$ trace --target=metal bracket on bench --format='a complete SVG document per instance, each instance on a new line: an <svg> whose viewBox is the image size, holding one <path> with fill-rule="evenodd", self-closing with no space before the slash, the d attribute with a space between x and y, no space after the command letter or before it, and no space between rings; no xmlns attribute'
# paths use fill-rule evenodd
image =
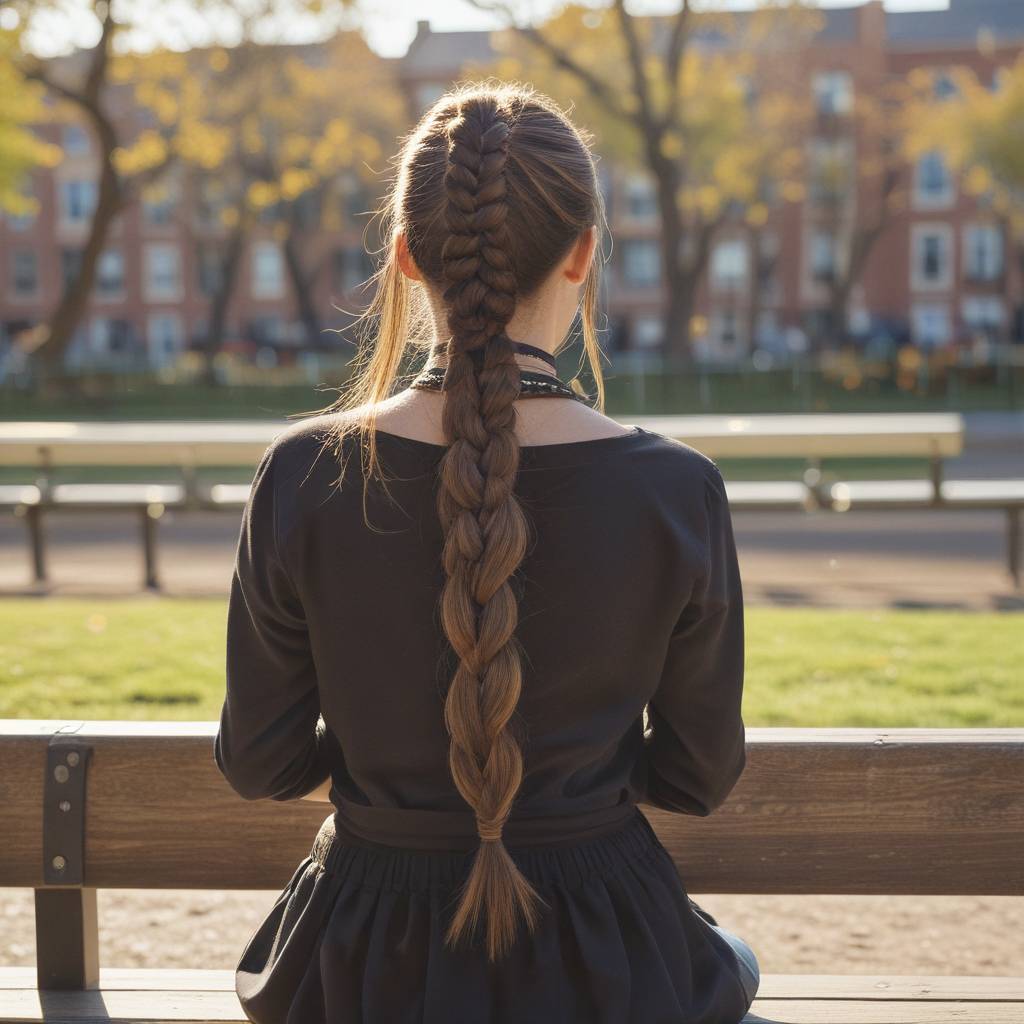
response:
<svg viewBox="0 0 1024 1024"><path fill-rule="evenodd" d="M54 734L47 746L42 829L43 887L35 889L35 912L37 959L37 981L39 989L86 990L99 985L99 945L96 888L84 886L85 874L86 777L92 747L74 734L82 725L75 723Z"/></svg>
<svg viewBox="0 0 1024 1024"><path fill-rule="evenodd" d="M43 815L43 878L47 884L68 886L85 884L85 809L87 768L92 748L73 734L56 733L50 740L47 751Z"/></svg>

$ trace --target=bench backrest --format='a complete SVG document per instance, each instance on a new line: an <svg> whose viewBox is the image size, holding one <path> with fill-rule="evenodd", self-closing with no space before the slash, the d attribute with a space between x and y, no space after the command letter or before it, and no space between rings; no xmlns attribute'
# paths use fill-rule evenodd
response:
<svg viewBox="0 0 1024 1024"><path fill-rule="evenodd" d="M650 430L683 440L714 458L812 457L869 456L939 458L959 455L963 447L964 422L960 413L914 413L767 414L751 415L653 415L633 417L631 421ZM191 466L255 465L271 441L290 424L286 419L241 421L115 422L0 422L0 460L5 465L32 466L100 465Z"/></svg>
<svg viewBox="0 0 1024 1024"><path fill-rule="evenodd" d="M747 770L726 805L706 820L645 809L693 893L1024 894L1024 730L864 730L750 729ZM331 808L327 803L244 801L232 792L215 767L212 751L216 723L42 722L0 720L0 886L44 888L44 793L60 794L60 786L43 785L54 764L52 738L85 746L84 885L97 888L278 889L285 884ZM74 831L74 808L63 818L49 809L46 859L53 861L54 843L66 842L72 859L74 842L60 836ZM234 857L241 844L247 857Z"/></svg>

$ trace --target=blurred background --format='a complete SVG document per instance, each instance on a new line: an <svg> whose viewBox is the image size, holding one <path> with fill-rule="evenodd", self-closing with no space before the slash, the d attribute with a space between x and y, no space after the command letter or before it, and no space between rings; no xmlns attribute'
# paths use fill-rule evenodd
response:
<svg viewBox="0 0 1024 1024"><path fill-rule="evenodd" d="M608 414L689 440L720 462L729 487L750 614L746 720L753 726L1020 726L1024 720L1021 522L1024 495L1024 5L1020 0L582 4L289 0L4 0L0 11L0 717L214 719L220 710L224 605L242 508L258 453L289 416L328 406L346 379L381 240L374 211L391 177L398 140L454 81L488 76L526 81L555 97L593 136L610 232L603 241L602 330ZM784 898L719 898L707 905L752 940L766 968L1009 975L1024 929L1019 899L803 898L798 917ZM109 894L102 922L106 964L230 966L269 904L267 894ZM0 892L0 963L33 963L31 893ZM579 369L579 339L560 356L563 377ZM124 924L142 919L161 945Z"/></svg>

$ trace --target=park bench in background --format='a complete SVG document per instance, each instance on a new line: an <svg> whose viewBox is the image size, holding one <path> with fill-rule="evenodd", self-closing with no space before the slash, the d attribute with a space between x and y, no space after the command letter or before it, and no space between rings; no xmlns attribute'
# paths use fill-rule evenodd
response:
<svg viewBox="0 0 1024 1024"><path fill-rule="evenodd" d="M1007 565L1016 586L1021 578L1021 517L1024 506L1024 479L977 481L943 479L943 460L962 453L964 421L958 413L900 414L757 415L753 416L639 416L633 422L646 428L687 442L714 459L798 458L809 464L803 480L727 480L728 501L736 509L767 511L848 511L854 509L978 508L1005 511L1007 518ZM129 509L141 517L147 587L157 588L156 527L166 508L240 511L248 498L248 484L200 480L200 470L209 474L228 466L253 468L274 437L287 425L279 421L124 422L120 423L0 422L0 465L32 468L38 476L35 504L0 493L0 505L25 514L37 583L46 580L44 512L50 510ZM921 480L827 482L820 471L823 458L927 458L930 476ZM52 471L81 466L161 467L181 474L182 484L58 484L50 488L48 480ZM154 502L147 499L151 487L161 489L164 496Z"/></svg>
<svg viewBox="0 0 1024 1024"><path fill-rule="evenodd" d="M0 968L0 1022L71 1022L242 1021L230 971L101 969L98 960L96 889L282 889L306 853L330 805L307 802L242 801L218 773L211 754L216 723L172 723L0 721L0 788L4 841L0 846L0 887L30 887L36 890L37 968ZM747 770L726 806L707 820L646 810L664 843L676 859L691 893L1024 895L1024 730L819 730L751 729ZM768 975L748 1021L785 1024L1019 1024L1024 1020L1024 978L934 978ZM248 853L236 860L237 845Z"/></svg>

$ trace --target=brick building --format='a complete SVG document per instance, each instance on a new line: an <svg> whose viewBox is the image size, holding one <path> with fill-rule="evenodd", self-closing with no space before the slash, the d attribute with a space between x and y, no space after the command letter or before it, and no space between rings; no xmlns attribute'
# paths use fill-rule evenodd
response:
<svg viewBox="0 0 1024 1024"><path fill-rule="evenodd" d="M865 338L936 346L974 336L1020 341L1024 333L1024 276L1001 229L981 203L963 193L938 154L928 154L906 169L910 206L893 218L874 247L847 305L849 328ZM858 216L857 187L837 195L815 189L813 178L805 200L774 204L766 225L755 234L740 223L726 225L715 239L699 298L699 348L713 358L742 359L755 347L786 351L829 334L831 289L843 251L840 236ZM799 62L819 114L807 143L811 157L854 161L863 145L848 114L858 90L875 90L886 77L926 68L939 91L950 87L948 68L967 65L994 88L1001 69L1016 60L1024 43L1024 4L1019 0L953 0L946 10L896 13L874 0L863 5L823 9L824 26ZM157 203L142 203L125 212L109 242L86 320L71 354L72 362L123 362L130 354L159 367L205 335L210 299L210 268L204 254L218 240L195 185L182 176ZM32 220L7 217L0 225L3 283L0 287L0 348L19 331L46 316L73 266L96 191L88 135L72 124L62 129L63 163L33 178L41 212ZM659 350L661 289L657 209L650 183L641 175L616 168L601 161L615 255L605 277L609 351ZM284 253L269 228L250 239L228 316L229 343L285 350L309 346L289 285ZM354 216L333 232L316 231L315 214L304 240L316 268L313 291L325 327L343 328L360 300L355 288L372 270L361 244L364 219ZM492 48L487 32L433 33L425 21L395 70L415 115L457 78L463 60L487 60ZM352 180L337 182L353 215L370 209L374 201ZM326 334L323 346L342 345L337 334Z"/></svg>

